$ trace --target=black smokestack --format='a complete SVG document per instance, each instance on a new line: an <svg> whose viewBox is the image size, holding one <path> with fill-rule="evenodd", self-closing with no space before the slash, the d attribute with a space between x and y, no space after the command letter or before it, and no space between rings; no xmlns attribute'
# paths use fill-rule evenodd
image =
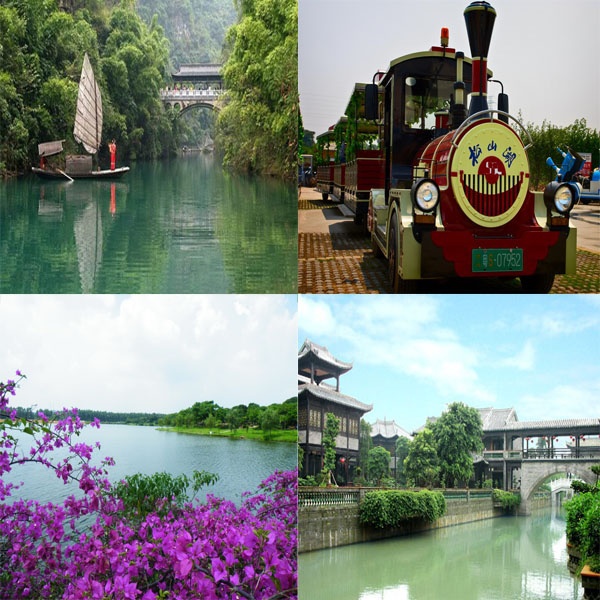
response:
<svg viewBox="0 0 600 600"><path fill-rule="evenodd" d="M472 58L472 95L469 110L469 115L488 109L487 98L487 57L497 11L486 1L474 1L465 9L464 14Z"/></svg>

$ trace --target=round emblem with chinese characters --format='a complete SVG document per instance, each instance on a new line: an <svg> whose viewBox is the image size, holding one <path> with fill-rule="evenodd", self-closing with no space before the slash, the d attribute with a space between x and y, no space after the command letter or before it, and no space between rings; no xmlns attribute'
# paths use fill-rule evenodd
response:
<svg viewBox="0 0 600 600"><path fill-rule="evenodd" d="M453 192L461 208L471 221L484 227L496 227L506 224L519 212L526 198L530 176L527 156L520 139L513 129L503 123L496 121L480 120L470 126L460 138L451 161L450 172Z"/></svg>

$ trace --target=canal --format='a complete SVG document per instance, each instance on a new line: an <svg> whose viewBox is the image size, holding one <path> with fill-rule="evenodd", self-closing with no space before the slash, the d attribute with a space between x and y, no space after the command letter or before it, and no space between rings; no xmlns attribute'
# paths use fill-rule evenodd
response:
<svg viewBox="0 0 600 600"><path fill-rule="evenodd" d="M528 517L513 517L499 518L435 530L417 535L302 554L299 558L299 578L300 600L579 600L584 593L577 578L571 576L567 568L565 525L564 517L543 510Z"/></svg>
<svg viewBox="0 0 600 600"><path fill-rule="evenodd" d="M233 175L224 171L216 156L201 154L190 154L170 161L133 164L130 172L118 181L43 181L34 176L27 176L0 183L0 293L297 293L297 194L295 186L278 181Z"/></svg>

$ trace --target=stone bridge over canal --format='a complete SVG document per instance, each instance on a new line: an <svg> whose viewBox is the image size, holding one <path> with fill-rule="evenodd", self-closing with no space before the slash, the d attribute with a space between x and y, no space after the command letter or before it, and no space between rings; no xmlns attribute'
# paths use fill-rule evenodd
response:
<svg viewBox="0 0 600 600"><path fill-rule="evenodd" d="M592 483L596 481L596 477L591 470L592 465L600 463L600 418L586 418L527 422L514 420L490 426L484 428L484 441L486 449L483 453L483 462L488 470L494 474L495 481L502 484L503 489L520 488L521 500L520 512L526 514L530 511L529 504L533 498L535 490L551 475L560 474Z"/></svg>
<svg viewBox="0 0 600 600"><path fill-rule="evenodd" d="M582 458L574 460L540 459L523 461L521 467L521 501L520 512L523 514L530 514L529 504L536 489L550 476L556 474L570 474L571 480L579 479L591 484L596 481L596 475L592 473L590 466L600 463L600 458Z"/></svg>
<svg viewBox="0 0 600 600"><path fill-rule="evenodd" d="M222 65L214 63L195 64L181 65L178 72L172 74L173 86L160 90L160 96L163 103L178 110L181 114L191 109L204 107L219 111L220 106L219 101L223 91L223 80L221 74Z"/></svg>

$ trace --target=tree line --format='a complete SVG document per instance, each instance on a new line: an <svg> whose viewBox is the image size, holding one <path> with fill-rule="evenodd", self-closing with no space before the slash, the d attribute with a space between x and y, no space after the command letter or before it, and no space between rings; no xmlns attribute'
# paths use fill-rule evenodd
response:
<svg viewBox="0 0 600 600"><path fill-rule="evenodd" d="M90 409L79 409L77 413L81 420L85 422L91 422L95 419L99 420L101 424L114 424L145 425L154 426L159 424L159 420L166 415L163 413L123 412L114 412ZM17 417L21 419L25 418L28 419L35 418L39 409L16 407ZM56 411L48 410L41 410L46 416L50 416Z"/></svg>
<svg viewBox="0 0 600 600"><path fill-rule="evenodd" d="M283 429L295 429L297 425L297 398L293 397L286 400L282 403L274 403L267 406L262 406L255 403L240 404L230 408L221 407L213 401L197 402L190 407L176 413L166 415L159 419L158 424L164 426L191 428L228 429L234 431L241 428L245 429L258 428L264 431Z"/></svg>
<svg viewBox="0 0 600 600"><path fill-rule="evenodd" d="M530 165L530 185L535 189L542 189L552 180L556 177L556 173L546 164L546 158L551 157L554 161L559 168L563 160L556 148L559 146L564 152L568 146L574 151L592 153L592 168L600 166L600 132L594 129L588 128L586 119L579 119L567 127L557 127L545 120L539 126L529 122L525 127L531 136L533 144L527 151ZM527 135L523 141L527 144Z"/></svg>

